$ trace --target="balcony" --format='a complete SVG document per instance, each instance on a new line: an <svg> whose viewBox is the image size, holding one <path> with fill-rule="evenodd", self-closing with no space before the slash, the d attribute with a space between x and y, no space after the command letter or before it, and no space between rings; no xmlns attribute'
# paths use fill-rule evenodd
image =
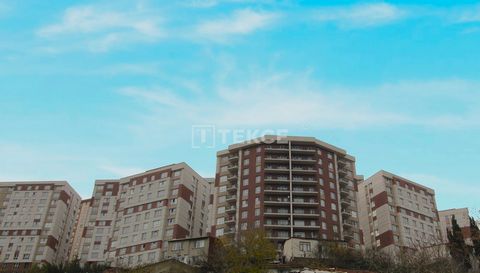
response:
<svg viewBox="0 0 480 273"><path fill-rule="evenodd" d="M225 224L229 224L237 222L236 221L236 220L234 216L230 216L229 218L228 216L225 220Z"/></svg>
<svg viewBox="0 0 480 273"><path fill-rule="evenodd" d="M313 225L295 225L294 223L293 228L296 229L303 229L301 230L310 229L316 230L320 229L320 226L316 225L317 224Z"/></svg>
<svg viewBox="0 0 480 273"><path fill-rule="evenodd" d="M338 171L339 177L342 178L351 178L351 176L349 170L345 168L340 168Z"/></svg>
<svg viewBox="0 0 480 273"><path fill-rule="evenodd" d="M290 223L286 222L288 223L271 222L265 222L264 225L265 228L277 228L281 229L290 228Z"/></svg>
<svg viewBox="0 0 480 273"><path fill-rule="evenodd" d="M227 186L227 191L231 192L232 191L237 191L237 186L235 185L231 185Z"/></svg>
<svg viewBox="0 0 480 273"><path fill-rule="evenodd" d="M227 195L225 200L227 201L225 202L229 202L236 201L236 195Z"/></svg>
<svg viewBox="0 0 480 273"><path fill-rule="evenodd" d="M293 183L298 185L301 184L311 185L318 184L318 181L313 177L298 176L294 176L292 179L292 181Z"/></svg>
<svg viewBox="0 0 480 273"><path fill-rule="evenodd" d="M236 206L228 206L230 207L226 207L225 212L226 213L235 213L236 211Z"/></svg>
<svg viewBox="0 0 480 273"><path fill-rule="evenodd" d="M285 194L290 192L290 191L288 187L267 187L264 189L264 193L267 194Z"/></svg>
<svg viewBox="0 0 480 273"><path fill-rule="evenodd" d="M298 199L294 199L292 203L293 205L302 206L317 206L320 204L315 200L308 200L302 199L304 200Z"/></svg>
<svg viewBox="0 0 480 273"><path fill-rule="evenodd" d="M316 163L316 159L314 157L304 156L293 156L292 158L292 162L297 163L308 164L312 164Z"/></svg>
<svg viewBox="0 0 480 273"><path fill-rule="evenodd" d="M292 193L295 195L318 195L319 193L319 191L314 188L293 188Z"/></svg>
<svg viewBox="0 0 480 273"><path fill-rule="evenodd" d="M228 158L229 161L233 162L238 161L239 157L238 154L234 154L236 155L230 155Z"/></svg>
<svg viewBox="0 0 480 273"><path fill-rule="evenodd" d="M349 230L345 230L343 234L344 240L347 241L353 240L355 238L354 233L354 232Z"/></svg>
<svg viewBox="0 0 480 273"><path fill-rule="evenodd" d="M284 151L287 150L288 152L288 146L286 145L267 145L266 147L265 145L265 150L271 151L272 150L280 150Z"/></svg>
<svg viewBox="0 0 480 273"><path fill-rule="evenodd" d="M224 231L224 235L236 234L235 233L235 229L236 228L233 227L229 228Z"/></svg>
<svg viewBox="0 0 480 273"><path fill-rule="evenodd" d="M347 165L347 161L343 158L338 158L337 163L340 169L341 168L342 168L346 166Z"/></svg>
<svg viewBox="0 0 480 273"><path fill-rule="evenodd" d="M231 164L233 165L229 165L227 169L229 170L227 171L234 172L238 171L238 164Z"/></svg>
<svg viewBox="0 0 480 273"><path fill-rule="evenodd" d="M278 182L289 183L290 181L288 177L289 176L265 176L264 182Z"/></svg>
<svg viewBox="0 0 480 273"><path fill-rule="evenodd" d="M279 165L266 165L264 171L267 172L275 172L275 173L279 172L283 173L287 172L288 173L290 171L288 167L287 166Z"/></svg>
<svg viewBox="0 0 480 273"><path fill-rule="evenodd" d="M270 204L271 205L288 205L290 203L289 198L273 198L269 197L271 198L267 198L264 200L264 204L266 205Z"/></svg>
<svg viewBox="0 0 480 273"><path fill-rule="evenodd" d="M276 156L270 155L268 155L264 158L265 162L288 162L289 160L288 156L282 156L278 155Z"/></svg>
<svg viewBox="0 0 480 273"><path fill-rule="evenodd" d="M344 178L340 178L339 181L340 186L343 187L348 187L349 185L349 180L348 180Z"/></svg>
<svg viewBox="0 0 480 273"><path fill-rule="evenodd" d="M348 210L342 209L342 210L341 212L343 217L346 218L352 217L352 214L350 210Z"/></svg>
<svg viewBox="0 0 480 273"><path fill-rule="evenodd" d="M346 229L353 229L358 227L356 226L358 226L356 222L349 220L345 220L343 223L343 227Z"/></svg>
<svg viewBox="0 0 480 273"><path fill-rule="evenodd" d="M237 181L238 180L238 176L236 175L230 175L232 176L228 176L227 180L233 182L233 181Z"/></svg>
<svg viewBox="0 0 480 273"><path fill-rule="evenodd" d="M352 206L352 204L350 200L350 199L343 198L342 197L341 202L342 207L348 207Z"/></svg>
<svg viewBox="0 0 480 273"><path fill-rule="evenodd" d="M297 173L313 173L313 174L317 172L317 170L313 168L309 167L297 166L293 166L292 168L292 172Z"/></svg>
<svg viewBox="0 0 480 273"><path fill-rule="evenodd" d="M289 232L268 232L266 236L268 239L273 240L286 240L290 238Z"/></svg>
<svg viewBox="0 0 480 273"><path fill-rule="evenodd" d="M303 146L295 145L291 147L291 152L294 153L311 154L317 153L316 152L316 148L307 146Z"/></svg>
<svg viewBox="0 0 480 273"><path fill-rule="evenodd" d="M307 209L308 210L300 209L294 209L294 212L293 217L296 218L317 218L320 216L318 212L312 209L311 210Z"/></svg>
<svg viewBox="0 0 480 273"><path fill-rule="evenodd" d="M267 210L264 212L264 216L267 217L283 217L290 216L290 214L288 210Z"/></svg>

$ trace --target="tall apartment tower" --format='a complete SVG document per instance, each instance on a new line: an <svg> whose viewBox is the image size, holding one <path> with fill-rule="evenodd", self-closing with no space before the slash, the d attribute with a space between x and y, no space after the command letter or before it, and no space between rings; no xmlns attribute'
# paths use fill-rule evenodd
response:
<svg viewBox="0 0 480 273"><path fill-rule="evenodd" d="M77 213L76 223L74 228L73 237L71 248L69 255L69 261L73 261L77 259L80 259L80 255L82 243L82 237L85 226L91 201L91 199L81 200L80 206L79 213Z"/></svg>
<svg viewBox="0 0 480 273"><path fill-rule="evenodd" d="M83 223L79 221L78 226L83 225L83 229L81 232L81 237L79 257L82 264L89 263L106 263L108 256L108 251L113 233L115 220L117 214L116 209L119 196L119 180L97 180L95 183L92 198L85 202L87 213Z"/></svg>
<svg viewBox="0 0 480 273"><path fill-rule="evenodd" d="M217 236L230 235L238 236L239 231L255 228L263 229L280 250L285 240L294 237L348 241L352 247L359 247L361 240L358 227L356 197L357 193L355 159L344 150L311 137L293 137L265 136L243 143L230 145L227 150L218 151L214 201L215 215L212 224L212 233Z"/></svg>
<svg viewBox="0 0 480 273"><path fill-rule="evenodd" d="M92 263L109 262L112 266L133 267L144 264L158 262L166 256L168 240L205 236L208 228L208 206L210 191L210 184L185 163L179 163L151 170L116 180L104 180L96 182L87 223L83 236L82 263L88 262Z"/></svg>
<svg viewBox="0 0 480 273"><path fill-rule="evenodd" d="M458 224L462 231L463 236L467 245L473 245L471 232L470 225L470 217L468 208L461 208L459 209L451 209L439 211L439 216L441 229L443 238L443 242L448 243L448 239L447 234L451 231L452 227L452 219L454 216Z"/></svg>
<svg viewBox="0 0 480 273"><path fill-rule="evenodd" d="M364 240L366 248L382 249L382 250L395 252L402 248L418 249L439 244L442 242L442 236L435 198L435 194L434 190L385 171L379 171L371 177L362 182L358 186L358 197L360 226L364 236Z"/></svg>
<svg viewBox="0 0 480 273"><path fill-rule="evenodd" d="M66 181L43 181L41 182L12 182L0 183L0 258L1 268L7 272L23 272L33 263L42 263L59 264L67 260L74 228L76 216L80 206L81 198Z"/></svg>

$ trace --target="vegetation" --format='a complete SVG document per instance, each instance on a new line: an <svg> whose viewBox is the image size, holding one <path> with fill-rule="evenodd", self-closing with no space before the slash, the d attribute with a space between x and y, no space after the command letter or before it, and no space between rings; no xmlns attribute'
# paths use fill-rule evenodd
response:
<svg viewBox="0 0 480 273"><path fill-rule="evenodd" d="M463 236L462 231L457 222L455 218L456 217L452 217L452 227L451 231L447 231L448 238L449 242L449 251L451 256L458 264L463 266L464 270L468 270L472 267L470 257L471 250L466 244Z"/></svg>
<svg viewBox="0 0 480 273"><path fill-rule="evenodd" d="M470 219L470 224L471 234L473 245L473 253L474 255L480 263L480 231L474 218L472 216Z"/></svg>
<svg viewBox="0 0 480 273"><path fill-rule="evenodd" d="M102 273L109 267L98 265L86 265L83 267L81 267L78 260L76 260L65 264L57 265L46 264L42 265L35 264L30 267L27 273Z"/></svg>
<svg viewBox="0 0 480 273"><path fill-rule="evenodd" d="M262 273L267 271L267 268L270 262L276 258L276 250L274 245L266 238L263 230L250 230L240 233L240 239L226 238L218 240L214 243L213 250L205 260L204 264L201 267L201 272L210 273L223 273L227 272L232 273Z"/></svg>
<svg viewBox="0 0 480 273"><path fill-rule="evenodd" d="M326 267L335 267L344 269L361 270L366 270L379 273L459 273L463 272L459 268L451 259L441 254L441 251L429 250L415 250L417 251L407 250L401 251L394 255L386 252L375 250L370 250L364 253L358 250L352 249L337 245L333 245L328 247L327 253L328 259L322 258L321 261Z"/></svg>

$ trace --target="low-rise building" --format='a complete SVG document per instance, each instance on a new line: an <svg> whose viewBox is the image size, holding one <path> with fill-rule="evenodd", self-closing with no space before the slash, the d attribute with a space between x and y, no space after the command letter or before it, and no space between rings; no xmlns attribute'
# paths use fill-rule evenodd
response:
<svg viewBox="0 0 480 273"><path fill-rule="evenodd" d="M451 231L452 227L452 219L454 216L458 224L462 231L462 233L466 243L470 245L474 245L473 244L471 236L470 221L470 217L468 208L462 208L458 209L451 209L439 211L439 215L442 232L442 237L444 242L448 244L448 238L447 234Z"/></svg>
<svg viewBox="0 0 480 273"><path fill-rule="evenodd" d="M326 259L329 258L329 249L331 248L342 247L347 248L349 244L345 241L336 241L328 240L314 239L298 238L294 237L285 241L283 248L283 254L284 262L289 262L297 258L310 258L315 259L322 258Z"/></svg>
<svg viewBox="0 0 480 273"><path fill-rule="evenodd" d="M211 251L212 246L213 248L215 238L208 236L203 237L181 239L177 239L168 241L168 246L165 258L168 259L176 259L184 263L191 265L199 265L203 261L208 258L208 255Z"/></svg>

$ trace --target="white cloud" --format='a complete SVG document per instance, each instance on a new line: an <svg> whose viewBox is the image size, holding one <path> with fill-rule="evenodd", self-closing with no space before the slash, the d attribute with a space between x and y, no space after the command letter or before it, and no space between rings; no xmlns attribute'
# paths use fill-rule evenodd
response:
<svg viewBox="0 0 480 273"><path fill-rule="evenodd" d="M252 79L244 79L239 84L227 80L217 85L213 93L186 97L181 96L168 89L157 87L128 87L121 89L121 93L144 102L152 111L146 123L166 122L165 116L171 117L169 123L190 124L211 124L224 127L283 128L344 129L369 128L379 126L420 126L445 129L477 128L480 124L480 112L476 111L480 97L474 94L480 90L480 83L456 80L451 80L424 82L403 82L392 84L386 84L365 88L335 87L322 85L301 75L280 74ZM438 100L447 100L452 104L457 103L466 109L451 112L444 108L431 111L424 111L425 107L434 106ZM412 97L416 98L420 107L413 105Z"/></svg>
<svg viewBox="0 0 480 273"><path fill-rule="evenodd" d="M141 173L145 170L140 168L134 167L130 167L120 166L109 164L105 164L107 165L102 165L98 168L109 173L115 176L118 178L129 176L135 174Z"/></svg>
<svg viewBox="0 0 480 273"><path fill-rule="evenodd" d="M195 30L195 36L199 38L221 42L223 42L235 35L246 35L269 26L279 17L279 14L268 12L264 12L254 11L250 9L235 10L232 15L224 18L206 21L203 22L198 25Z"/></svg>
<svg viewBox="0 0 480 273"><path fill-rule="evenodd" d="M315 19L319 21L337 23L340 27L349 28L359 28L370 27L387 24L398 20L406 16L407 11L391 4L385 3L372 3L370 4L360 4L351 6L329 7L318 10L315 14Z"/></svg>
<svg viewBox="0 0 480 273"><path fill-rule="evenodd" d="M92 51L106 51L113 47L121 45L125 43L148 42L156 41L165 36L165 32L160 25L161 21L158 14L152 14L147 12L142 8L137 8L127 11L116 11L112 8L99 6L89 5L91 6L80 6L68 8L64 13L60 22L45 26L37 30L37 35L43 38L56 39L63 37L71 37L80 41L84 47L85 46Z"/></svg>
<svg viewBox="0 0 480 273"><path fill-rule="evenodd" d="M464 7L455 12L454 13L456 19L455 21L459 23L467 23L480 22L480 5L474 5L476 6L472 6Z"/></svg>

